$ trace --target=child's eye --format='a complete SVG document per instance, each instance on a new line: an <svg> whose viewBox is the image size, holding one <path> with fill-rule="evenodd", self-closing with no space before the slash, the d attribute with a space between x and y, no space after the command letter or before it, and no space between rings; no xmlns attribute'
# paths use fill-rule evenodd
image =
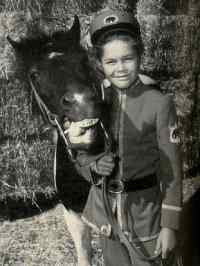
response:
<svg viewBox="0 0 200 266"><path fill-rule="evenodd" d="M115 64L117 62L114 60L108 60L110 61L106 61L105 64L110 65Z"/></svg>

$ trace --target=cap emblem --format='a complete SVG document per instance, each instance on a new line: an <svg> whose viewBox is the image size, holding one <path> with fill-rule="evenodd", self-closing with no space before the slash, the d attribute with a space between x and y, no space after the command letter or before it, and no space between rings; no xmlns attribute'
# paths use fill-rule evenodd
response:
<svg viewBox="0 0 200 266"><path fill-rule="evenodd" d="M118 16L114 15L110 15L104 18L104 23L105 25L109 25L115 23L119 20Z"/></svg>

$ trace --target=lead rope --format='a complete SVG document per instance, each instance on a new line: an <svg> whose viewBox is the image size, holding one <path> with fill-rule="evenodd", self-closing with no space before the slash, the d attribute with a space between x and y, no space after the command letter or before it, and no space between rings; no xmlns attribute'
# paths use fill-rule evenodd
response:
<svg viewBox="0 0 200 266"><path fill-rule="evenodd" d="M128 252L130 260L132 264L132 265L136 265L135 262L135 256L138 256L144 260L149 261L153 261L157 259L160 255L160 253L149 257L144 255L137 247L134 242L129 243L131 242L127 239L127 237L122 230L117 221L115 217L112 212L108 197L108 182L106 177L103 177L103 198L105 206L106 214L107 212L108 219L113 229L114 236L119 239L119 240L126 248Z"/></svg>
<svg viewBox="0 0 200 266"><path fill-rule="evenodd" d="M127 237L124 233L122 229L122 225L118 223L118 222L115 216L112 211L109 200L108 195L109 191L108 190L109 185L108 182L109 182L107 177L103 176L102 175L103 184L102 186L103 198L105 209L107 216L113 230L114 236L119 239L120 242L124 245L128 252L131 263L133 265L137 266L135 260L135 256L138 256L144 260L149 261L153 261L157 259L160 256L161 252L158 254L149 257L144 255L137 247L134 242L130 243L130 242ZM101 126L104 132L104 134L109 144L107 151L110 149L111 145L110 137L109 136L102 122L101 121ZM105 100L105 95L103 83L101 87L102 100Z"/></svg>
<svg viewBox="0 0 200 266"><path fill-rule="evenodd" d="M117 237L121 243L123 243L126 248L127 248L130 259L132 264L135 265L134 256L132 256L132 247L129 242L126 238L126 237L123 233L114 215L113 214L108 197L108 178L104 176L102 176L103 183L102 184L103 200L107 216L112 228L113 228L113 232L116 239ZM105 136L107 140L107 144L108 142L109 144L107 147L107 151L110 149L111 145L110 137L109 136L102 122L100 122L100 124L103 130Z"/></svg>
<svg viewBox="0 0 200 266"><path fill-rule="evenodd" d="M149 261L153 261L157 259L160 255L161 253L154 255L149 257L144 255L137 247L134 242L130 243L130 242L127 237L124 233L116 218L113 214L110 204L108 196L109 190L108 192L109 181L107 177L103 176L102 175L103 184L102 188L103 192L103 199L106 213L109 221L113 230L114 236L119 239L120 242L124 245L128 252L131 263L136 266L135 261L135 256L138 256L144 260ZM107 152L110 148L111 144L110 138L102 122L100 122L100 124L104 132L105 138L108 144L107 148Z"/></svg>
<svg viewBox="0 0 200 266"><path fill-rule="evenodd" d="M54 152L54 158L53 167L53 171L54 185L57 192L58 192L56 178L57 164L57 139L56 142Z"/></svg>
<svg viewBox="0 0 200 266"><path fill-rule="evenodd" d="M74 155L71 148L70 147L70 142L68 136L64 134L64 133L57 119L55 118L54 120L60 134L63 139L65 144L67 148L67 151L69 155L72 162L76 162L76 158L75 160Z"/></svg>
<svg viewBox="0 0 200 266"><path fill-rule="evenodd" d="M112 212L108 197L108 193L109 193L107 189L108 184L107 183L107 178L105 177L103 177L103 197L105 208L106 213L109 221L113 230L113 233L116 239L117 239L124 245L128 252L129 258L131 262L131 264L136 266L135 261L135 257L133 256L133 252L132 247L128 240L127 240L125 235L123 233Z"/></svg>
<svg viewBox="0 0 200 266"><path fill-rule="evenodd" d="M35 87L32 81L31 76L32 75L28 75L28 79L32 90L34 94L36 101L39 107L44 119L49 121L50 124L54 126L55 126L54 119L56 116L56 114L51 113L47 106L46 105L37 92Z"/></svg>

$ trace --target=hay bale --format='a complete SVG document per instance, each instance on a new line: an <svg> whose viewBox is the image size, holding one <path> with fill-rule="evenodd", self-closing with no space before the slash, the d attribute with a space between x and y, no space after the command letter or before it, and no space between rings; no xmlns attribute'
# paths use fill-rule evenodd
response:
<svg viewBox="0 0 200 266"><path fill-rule="evenodd" d="M8 139L7 141L0 146L0 151L1 155L0 160L0 170L1 174L0 187L0 201L5 199L8 197L20 198L29 199L33 199L35 194L40 192L45 194L49 196L55 192L53 178L53 153L54 147L46 140L42 141L38 139L36 139L30 143L26 143L17 139L12 141Z"/></svg>
<svg viewBox="0 0 200 266"><path fill-rule="evenodd" d="M142 63L144 71L152 74L154 78L161 80L161 87L164 91L171 92L174 96L179 120L180 132L182 139L182 150L185 174L187 175L188 170L198 166L200 157L199 152L200 133L199 103L200 105L199 88L199 84L197 84L198 74L200 67L200 49L199 45L200 33L200 21L199 17L189 16L168 16L146 15L146 16L139 14L139 20L141 25L144 43L145 47L145 51Z"/></svg>
<svg viewBox="0 0 200 266"><path fill-rule="evenodd" d="M50 13L52 5L52 4L54 0L1 0L0 7L0 12L13 12L26 10L28 6L28 8L34 9L38 12L44 12L45 14Z"/></svg>
<svg viewBox="0 0 200 266"><path fill-rule="evenodd" d="M200 49L199 45L200 33L200 18L191 16L161 16L149 15L147 16L139 16L138 18L140 22L142 31L143 39L145 47L145 51L143 59L143 68L151 72L155 72L159 74L162 78L167 78L170 76L175 76L192 71L195 72L199 71L200 65Z"/></svg>
<svg viewBox="0 0 200 266"><path fill-rule="evenodd" d="M21 11L19 12L8 12L0 14L0 75L1 79L0 94L0 149L2 156L0 169L3 174L3 184L1 181L0 188L2 192L2 198L12 195L12 196L31 197L35 192L42 191L53 191L52 172L53 147L49 141L40 139L40 128L43 124L41 116L34 112L33 105L33 99L28 86L24 78L24 72L11 47L6 40L6 35L9 34L16 40L23 36L28 36L37 34L37 27L30 29L30 17L26 16L25 12ZM153 74L155 78L160 80L162 89L174 94L176 104L178 112L183 140L182 150L184 155L185 169L188 169L191 165L191 155L198 161L198 156L191 152L193 149L197 155L197 149L194 144L200 142L200 133L192 129L199 119L199 109L198 105L199 101L195 102L196 114L195 120L190 119L194 113L194 96L196 92L195 74L199 69L200 48L198 45L200 33L199 30L199 18L191 16L144 15L142 12L138 12L139 21L141 25L145 49L145 55L142 62L144 71ZM89 1L66 1L56 1L50 6L52 19L49 14L46 19L39 14L39 26L49 34L56 30L69 28L72 23L74 14L78 13L80 18L82 35L82 43L87 47L88 39L88 29L91 17L91 13L101 6L106 3L117 4L113 1L94 2L91 7ZM123 3L127 2L127 6L130 1L122 1ZM73 6L67 6L68 3Z"/></svg>
<svg viewBox="0 0 200 266"><path fill-rule="evenodd" d="M192 166L191 156L192 157L191 151L195 151L193 150L196 149L193 137L191 139L191 133L193 126L193 122L192 118L194 106L195 82L194 78L191 72L186 75L179 78L173 78L173 77L166 81L161 81L160 86L163 92L172 93L177 112L178 118L179 134L181 138L181 149L183 160L183 165L185 174Z"/></svg>
<svg viewBox="0 0 200 266"><path fill-rule="evenodd" d="M32 108L33 95L28 90L26 82L23 82L18 79L14 79L13 81L1 81L0 90L0 132L1 138L5 138L18 139L25 141L31 136L36 135L34 136L39 136L40 132L40 128L44 123L40 115L34 115Z"/></svg>
<svg viewBox="0 0 200 266"><path fill-rule="evenodd" d="M200 13L200 5L199 0L184 0L186 1L178 0L174 1L160 0L151 0L147 1L143 0L139 0L137 3L137 9L138 13L140 13L144 15L170 15L185 14L196 15Z"/></svg>

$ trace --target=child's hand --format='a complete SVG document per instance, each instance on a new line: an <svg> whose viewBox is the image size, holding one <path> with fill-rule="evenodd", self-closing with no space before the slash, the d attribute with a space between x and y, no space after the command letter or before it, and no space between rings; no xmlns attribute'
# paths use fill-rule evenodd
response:
<svg viewBox="0 0 200 266"><path fill-rule="evenodd" d="M159 235L156 246L155 250L155 254L157 254L161 252L162 258L162 259L166 259L171 252L173 251L176 246L176 233L173 229L167 228L162 228Z"/></svg>
<svg viewBox="0 0 200 266"><path fill-rule="evenodd" d="M95 172L100 175L107 176L109 176L112 172L114 168L115 164L114 159L114 155L112 154L109 154L105 155L96 161L96 162L91 164L91 169Z"/></svg>

